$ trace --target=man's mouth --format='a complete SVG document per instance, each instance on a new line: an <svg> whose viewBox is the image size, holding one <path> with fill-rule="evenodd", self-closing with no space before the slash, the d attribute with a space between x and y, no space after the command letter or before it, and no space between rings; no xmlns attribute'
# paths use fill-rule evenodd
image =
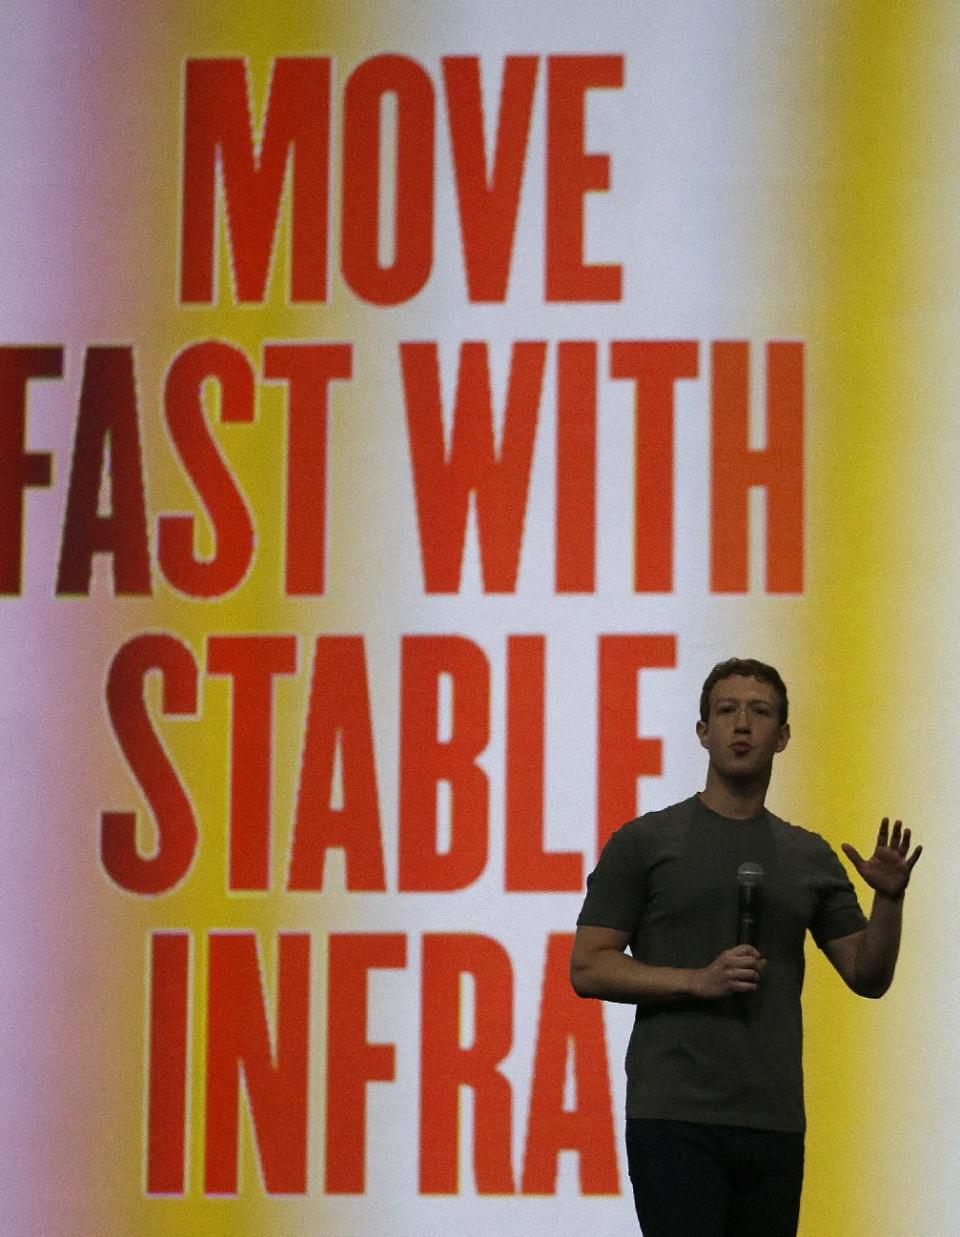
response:
<svg viewBox="0 0 960 1237"><path fill-rule="evenodd" d="M744 742L737 742L732 744L731 743L731 748L737 755L744 755L752 750L751 744Z"/></svg>

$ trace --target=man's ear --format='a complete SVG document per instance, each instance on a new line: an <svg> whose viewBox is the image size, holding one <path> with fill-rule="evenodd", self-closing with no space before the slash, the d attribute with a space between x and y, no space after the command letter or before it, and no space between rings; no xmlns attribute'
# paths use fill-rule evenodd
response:
<svg viewBox="0 0 960 1237"><path fill-rule="evenodd" d="M783 751L786 747L790 738L790 728L788 723L781 727L780 737L776 749L778 753Z"/></svg>
<svg viewBox="0 0 960 1237"><path fill-rule="evenodd" d="M706 747L707 724L701 720L698 720L696 724L696 730L701 746Z"/></svg>

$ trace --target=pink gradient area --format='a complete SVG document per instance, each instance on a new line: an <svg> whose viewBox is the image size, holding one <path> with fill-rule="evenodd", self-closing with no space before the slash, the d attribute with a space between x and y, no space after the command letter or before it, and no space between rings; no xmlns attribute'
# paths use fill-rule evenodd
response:
<svg viewBox="0 0 960 1237"><path fill-rule="evenodd" d="M53 486L25 494L22 595L0 599L0 738L2 742L4 822L0 832L0 1143L0 1232L21 1234L106 1231L111 1153L110 1104L116 1095L116 1043L103 1013L125 989L110 976L142 974L138 930L129 933L137 958L131 971L109 917L116 912L97 861L96 822L110 740L102 705L103 675L123 617L102 589L94 599L53 600L84 343L113 338L135 338L145 330L133 291L143 277L133 213L148 189L149 163L137 179L129 152L149 100L135 87L158 16L110 2L84 6L13 0L0 12L0 104L4 181L0 202L0 342L63 345L65 377L28 385L27 447L53 456ZM140 1051L139 1026L123 1049L136 1095L135 1058ZM137 985L125 987L139 1025Z"/></svg>
<svg viewBox="0 0 960 1237"><path fill-rule="evenodd" d="M109 1103L118 1066L109 1062L119 1040L105 1033L105 1010L114 1004L112 975L138 975L142 968L121 959L126 947L107 921L116 908L98 864L96 840L97 802L106 779L102 733L109 742L100 702L101 676L94 667L105 655L103 634L91 640L86 650L78 635L76 606L45 607L7 600L0 603L0 672L4 686L0 715L3 750L4 821L0 834L0 935L2 939L0 1046L0 1232L93 1231L89 1209L97 1207L94 1128L107 1135L99 1106ZM140 1036L134 1032L124 1050L130 1057L139 1050Z"/></svg>
<svg viewBox="0 0 960 1237"><path fill-rule="evenodd" d="M0 339L5 341L57 342L131 333L130 311L154 292L143 277L143 255L157 253L146 216L157 200L157 148L167 130L150 93L161 63L151 50L164 27L160 8L101 2L90 5L60 5L47 1L11 0L0 13L0 106L4 183L0 204L0 262L4 294L0 302ZM146 138L153 120L153 150Z"/></svg>
<svg viewBox="0 0 960 1237"><path fill-rule="evenodd" d="M71 241L63 222L74 215L76 194L70 170L75 131L77 91L69 85L75 71L68 31L71 19L61 6L41 1L28 7L15 2L4 7L0 19L3 72L0 76L0 110L4 155L4 191L0 198L0 268L4 273L5 294L0 303L0 330L4 341L27 339L61 321L63 262Z"/></svg>

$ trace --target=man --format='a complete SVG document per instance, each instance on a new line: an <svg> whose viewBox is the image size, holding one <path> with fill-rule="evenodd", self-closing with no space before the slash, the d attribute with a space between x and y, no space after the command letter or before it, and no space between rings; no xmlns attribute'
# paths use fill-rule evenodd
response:
<svg viewBox="0 0 960 1237"><path fill-rule="evenodd" d="M803 1169L804 1108L801 1063L801 994L807 929L847 984L859 996L880 997L891 984L899 947L903 897L921 848L910 853L910 830L883 820L873 855L866 860L848 843L842 849L875 894L868 922L837 856L822 838L773 816L764 806L774 758L789 742L787 691L776 669L752 659L732 659L714 667L703 686L697 734L709 757L705 790L684 802L627 823L610 838L590 878L571 956L571 978L578 995L636 1004L635 1022L627 1054L627 1152L637 1211L644 1237L792 1237L796 1234ZM747 862L762 868L761 903L755 944L738 940L738 870Z"/></svg>

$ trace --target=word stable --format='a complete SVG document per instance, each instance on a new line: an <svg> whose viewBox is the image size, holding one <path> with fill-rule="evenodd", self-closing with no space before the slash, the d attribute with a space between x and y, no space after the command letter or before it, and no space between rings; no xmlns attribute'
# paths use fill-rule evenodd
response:
<svg viewBox="0 0 960 1237"><path fill-rule="evenodd" d="M397 889L402 892L450 892L466 888L482 877L489 860L491 797L487 772L480 766L491 737L491 660L477 643L458 635L412 635L400 640L398 750ZM321 892L329 850L343 851L347 891L387 892L386 869L365 640L359 635L320 636L315 641L285 884L287 892ZM156 844L145 855L140 848L135 811L104 811L101 818L101 860L110 879L128 892L149 896L167 893L188 877L204 833L220 848L223 825L202 820L147 707L147 678L159 676L162 715L200 721L201 669L190 646L172 634L150 633L135 637L118 649L107 678L107 708L120 749L148 804L156 829ZM232 703L230 733L219 740L199 729L209 772L219 761L230 786L227 832L227 889L234 893L274 890L279 883L271 872L275 770L274 711L277 682L299 671L299 640L290 634L207 635L205 675L229 679ZM507 892L576 892L583 888L585 862L580 851L552 851L545 846L546 638L542 635L510 635L505 649L504 881ZM637 735L641 671L676 666L675 635L600 635L597 646L596 851L616 825L637 814L637 779L662 773L662 740ZM439 787L449 790L449 828L441 830ZM449 710L440 711L443 690L448 690Z"/></svg>

